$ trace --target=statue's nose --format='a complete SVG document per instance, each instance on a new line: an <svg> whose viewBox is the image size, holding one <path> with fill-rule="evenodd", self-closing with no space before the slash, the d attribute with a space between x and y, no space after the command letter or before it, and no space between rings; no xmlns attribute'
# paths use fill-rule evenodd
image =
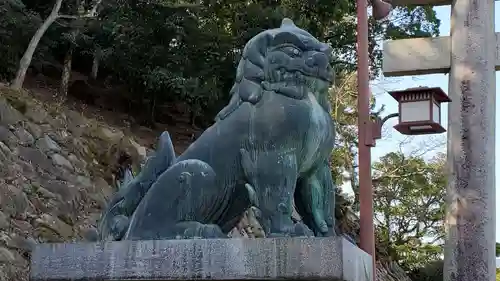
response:
<svg viewBox="0 0 500 281"><path fill-rule="evenodd" d="M323 53L318 52L313 55L306 60L306 65L310 67L317 67L322 68L326 67L328 63L328 59L326 55Z"/></svg>

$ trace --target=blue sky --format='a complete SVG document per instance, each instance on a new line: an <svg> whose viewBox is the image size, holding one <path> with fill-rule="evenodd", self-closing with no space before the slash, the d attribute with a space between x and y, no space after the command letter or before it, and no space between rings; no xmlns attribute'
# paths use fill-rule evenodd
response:
<svg viewBox="0 0 500 281"><path fill-rule="evenodd" d="M389 120L384 127L383 132L383 139L378 141L376 146L372 151L372 158L375 162L381 156L389 152L399 149L401 143L405 143L402 150L408 153L412 151L417 151L423 147L431 145L437 148L428 153L424 156L431 157L437 151L445 151L446 148L444 142L447 134L435 136L423 136L413 137L409 140L390 127L395 125L396 120ZM397 104L385 91L421 86L440 87L446 92L448 92L448 76L443 74L435 74L433 75L427 75L392 78L383 78L372 85L372 91L377 99L377 104L385 104L386 108L385 113L387 114L397 112ZM450 29L450 6L435 7L439 19L441 19L440 35L449 35ZM496 215L496 241L500 241L500 219L499 208L497 208ZM442 115L443 125L446 129L447 117L447 108L445 104L442 109ZM500 28L500 16L496 16L495 21L496 31L498 32ZM495 14L499 15L500 9L500 3L495 1ZM496 78L496 84L500 86L500 76L497 71ZM495 171L497 176L499 175L500 165L496 164ZM500 203L500 193L497 189L496 196L496 201ZM499 147L500 138L496 137L496 146ZM500 124L499 115L496 115L496 124ZM500 108L499 103L500 99L497 99L497 108ZM495 160L499 159L498 152L495 156ZM436 143L442 143L442 145L436 145Z"/></svg>

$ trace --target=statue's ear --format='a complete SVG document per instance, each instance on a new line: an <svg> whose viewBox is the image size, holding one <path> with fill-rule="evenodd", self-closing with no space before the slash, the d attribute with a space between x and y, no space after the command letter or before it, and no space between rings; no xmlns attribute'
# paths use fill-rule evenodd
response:
<svg viewBox="0 0 500 281"><path fill-rule="evenodd" d="M249 61L257 66L262 69L264 68L265 58L272 39L273 39L272 35L268 32L266 32L258 35L253 39L248 42L244 49L243 56L244 59L248 59Z"/></svg>
<svg viewBox="0 0 500 281"><path fill-rule="evenodd" d="M236 74L235 83L240 83L242 81L244 73L244 70L245 58L242 58L239 62L236 70ZM233 89L231 89L231 92L233 92ZM234 86L233 87L234 89Z"/></svg>

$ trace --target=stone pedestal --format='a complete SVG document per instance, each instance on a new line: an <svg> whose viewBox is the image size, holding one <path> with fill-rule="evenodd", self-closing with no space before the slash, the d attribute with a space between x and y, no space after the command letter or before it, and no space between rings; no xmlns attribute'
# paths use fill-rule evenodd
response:
<svg viewBox="0 0 500 281"><path fill-rule="evenodd" d="M130 241L95 243L40 244L32 253L31 280L40 281L85 280L89 281L106 280L110 281L119 280L283 280L287 279L302 280L327 280L368 281L372 280L372 264L370 256L342 237L333 238L282 238L264 239L176 240L148 241Z"/></svg>

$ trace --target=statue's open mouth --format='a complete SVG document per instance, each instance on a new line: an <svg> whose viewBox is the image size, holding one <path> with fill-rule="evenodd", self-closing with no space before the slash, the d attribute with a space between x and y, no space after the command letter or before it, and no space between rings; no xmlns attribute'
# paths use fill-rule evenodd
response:
<svg viewBox="0 0 500 281"><path fill-rule="evenodd" d="M265 83L263 87L267 89L265 90L270 90L281 93L287 96L300 98L301 97L305 97L308 93L317 91L320 87L324 85L328 85L330 82L325 79L319 76L313 75L302 70L289 70L284 67L281 67L270 71L269 83Z"/></svg>
<svg viewBox="0 0 500 281"><path fill-rule="evenodd" d="M280 68L271 72L272 78L271 76L271 81L273 84L277 84L283 86L298 86L307 83L308 78L314 78L312 77L303 73L304 72L298 71L288 71L284 68Z"/></svg>

